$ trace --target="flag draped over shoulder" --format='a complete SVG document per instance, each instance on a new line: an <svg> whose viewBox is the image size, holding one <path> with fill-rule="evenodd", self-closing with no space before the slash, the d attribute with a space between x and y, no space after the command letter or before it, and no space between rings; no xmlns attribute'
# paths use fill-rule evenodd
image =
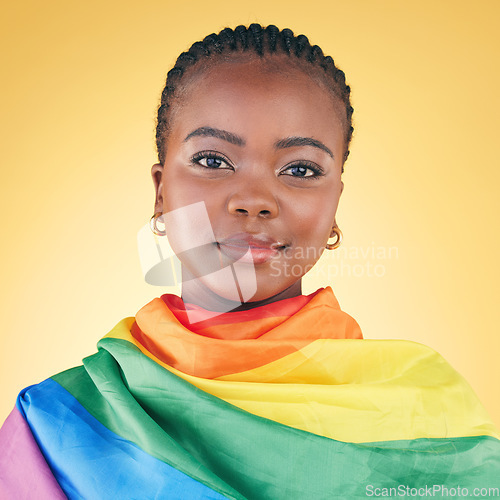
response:
<svg viewBox="0 0 500 500"><path fill-rule="evenodd" d="M84 359L83 364L21 391L13 411L0 431L0 498L63 498L284 499L363 498L383 488L468 488L498 488L500 484L500 443L498 433L468 384L433 350L417 343L395 340L363 340L358 324L340 308L329 286L308 296L296 297L250 310L215 315L193 306L185 306L177 296L163 295L143 307L134 318L123 319L98 344L98 352Z"/></svg>

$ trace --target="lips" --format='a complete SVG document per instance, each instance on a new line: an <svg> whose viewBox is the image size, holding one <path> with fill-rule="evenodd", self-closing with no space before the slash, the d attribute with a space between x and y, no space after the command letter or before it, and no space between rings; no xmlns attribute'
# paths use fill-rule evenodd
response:
<svg viewBox="0 0 500 500"><path fill-rule="evenodd" d="M232 260L244 263L262 264L270 260L279 254L279 252L287 247L285 243L275 239L264 233L257 234L243 233L237 233L218 241L217 244L221 252Z"/></svg>

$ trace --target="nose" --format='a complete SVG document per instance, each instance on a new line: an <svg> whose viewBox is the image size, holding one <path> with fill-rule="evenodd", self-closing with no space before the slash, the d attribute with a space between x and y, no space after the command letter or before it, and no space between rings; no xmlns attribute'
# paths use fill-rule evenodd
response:
<svg viewBox="0 0 500 500"><path fill-rule="evenodd" d="M279 206L274 194L269 188L257 182L256 185L243 185L230 196L227 205L227 209L230 214L264 218L275 218L279 213Z"/></svg>

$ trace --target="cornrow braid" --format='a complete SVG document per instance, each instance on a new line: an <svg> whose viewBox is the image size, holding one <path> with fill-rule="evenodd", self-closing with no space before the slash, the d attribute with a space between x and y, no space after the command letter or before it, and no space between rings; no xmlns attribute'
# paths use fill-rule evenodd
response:
<svg viewBox="0 0 500 500"><path fill-rule="evenodd" d="M346 84L344 72L336 67L333 59L329 56L325 56L321 48L316 45L311 45L307 37L302 34L295 36L292 30L286 28L280 31L276 26L270 25L264 28L260 24L254 23L249 26L240 25L233 29L225 28L217 34L213 33L207 36L201 41L195 42L188 51L180 54L174 66L167 74L166 83L161 95L161 101L157 115L156 140L159 162L164 165L166 150L165 145L169 130L169 112L172 107L176 91L180 86L183 78L187 71L201 61L208 63L218 61L222 58L238 52L252 52L263 58L268 54L284 53L293 58L304 61L322 70L330 89L345 107L346 117L345 144L344 162L349 154L349 146L353 132L352 119L353 109L350 102L350 87Z"/></svg>

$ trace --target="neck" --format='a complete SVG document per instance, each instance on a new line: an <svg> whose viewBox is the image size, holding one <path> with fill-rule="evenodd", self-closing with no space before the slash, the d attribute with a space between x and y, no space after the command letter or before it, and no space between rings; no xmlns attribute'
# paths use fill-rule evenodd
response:
<svg viewBox="0 0 500 500"><path fill-rule="evenodd" d="M188 303L196 305L206 310L218 312L241 311L252 309L258 307L282 300L302 295L301 278L289 287L274 295L246 302L233 301L217 294L200 281L196 279L187 281L182 283L182 292L181 297L184 303Z"/></svg>

